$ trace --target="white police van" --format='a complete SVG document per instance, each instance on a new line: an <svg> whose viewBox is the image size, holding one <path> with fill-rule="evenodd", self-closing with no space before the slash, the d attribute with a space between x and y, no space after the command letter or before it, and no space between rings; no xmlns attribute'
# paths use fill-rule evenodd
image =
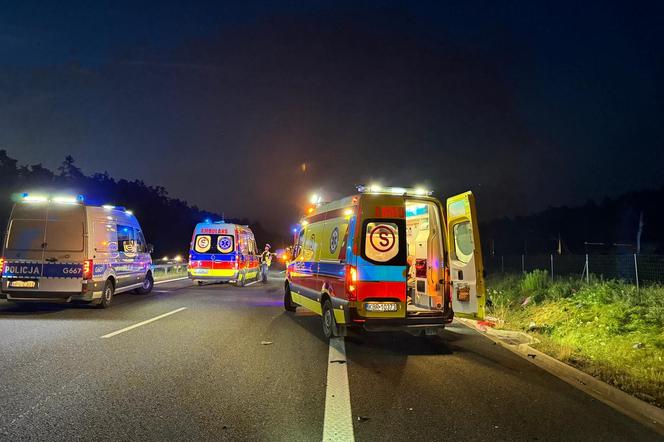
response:
<svg viewBox="0 0 664 442"><path fill-rule="evenodd" d="M137 219L130 211L114 206L93 206L84 204L82 197L33 195L24 193L12 210L5 234L1 261L2 275L1 279L2 297L10 301L87 301L105 309L111 304L114 294L134 290L140 293L150 293L154 284L151 267L152 246L147 244Z"/></svg>

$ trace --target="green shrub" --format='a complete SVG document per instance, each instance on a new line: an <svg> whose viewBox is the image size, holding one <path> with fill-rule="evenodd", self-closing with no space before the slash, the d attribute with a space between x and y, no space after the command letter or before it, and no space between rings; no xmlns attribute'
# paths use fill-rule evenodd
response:
<svg viewBox="0 0 664 442"><path fill-rule="evenodd" d="M533 299L531 301L538 303L543 301L546 297L548 289L551 283L549 276L548 271L544 270L535 270L525 274L521 283L522 292Z"/></svg>

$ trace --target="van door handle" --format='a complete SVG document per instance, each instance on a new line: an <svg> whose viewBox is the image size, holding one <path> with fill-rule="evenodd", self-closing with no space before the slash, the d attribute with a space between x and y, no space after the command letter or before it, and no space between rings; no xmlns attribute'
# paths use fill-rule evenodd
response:
<svg viewBox="0 0 664 442"><path fill-rule="evenodd" d="M57 258L53 257L54 258L49 258L45 259L45 261L53 263L57 262L58 260Z"/></svg>

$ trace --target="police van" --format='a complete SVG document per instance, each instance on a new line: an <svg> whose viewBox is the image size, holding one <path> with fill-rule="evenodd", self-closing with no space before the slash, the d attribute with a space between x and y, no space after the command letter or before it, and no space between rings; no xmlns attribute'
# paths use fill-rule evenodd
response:
<svg viewBox="0 0 664 442"><path fill-rule="evenodd" d="M196 225L193 234L190 248L188 268L188 275L191 280L200 285L206 282L233 282L238 286L242 286L249 282L257 281L261 278L260 269L260 262L253 232L248 226L217 221L206 221Z"/></svg>
<svg viewBox="0 0 664 442"><path fill-rule="evenodd" d="M142 293L150 293L154 284L151 267L151 245L147 244L139 223L131 211L109 205L99 206L86 205L82 197L23 194L12 210L4 237L2 260L2 297L10 301L86 301L105 309L111 304L115 294L132 290Z"/></svg>
<svg viewBox="0 0 664 442"><path fill-rule="evenodd" d="M484 317L485 297L482 257L473 193L467 192L447 199L445 206L424 189L386 188L378 186L358 186L358 194L318 206L300 222L300 228L296 235L292 260L288 265L285 284L284 306L287 311L295 311L297 306L302 306L322 316L323 333L327 337L344 335L349 327L361 327L369 331L403 330L419 335L432 335L451 322L455 314L479 319Z"/></svg>

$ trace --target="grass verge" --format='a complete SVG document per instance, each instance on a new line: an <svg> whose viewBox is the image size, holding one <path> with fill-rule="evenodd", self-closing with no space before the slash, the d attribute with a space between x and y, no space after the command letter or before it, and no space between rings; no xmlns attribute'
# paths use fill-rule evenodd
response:
<svg viewBox="0 0 664 442"><path fill-rule="evenodd" d="M535 271L524 275L505 275L487 278L487 292L492 304L488 313L496 319L498 328L526 331L539 340L535 347L552 356L650 403L664 408L664 286L642 287L638 292L634 286L618 281L602 281L593 279L587 284L575 279L551 279L546 271Z"/></svg>

